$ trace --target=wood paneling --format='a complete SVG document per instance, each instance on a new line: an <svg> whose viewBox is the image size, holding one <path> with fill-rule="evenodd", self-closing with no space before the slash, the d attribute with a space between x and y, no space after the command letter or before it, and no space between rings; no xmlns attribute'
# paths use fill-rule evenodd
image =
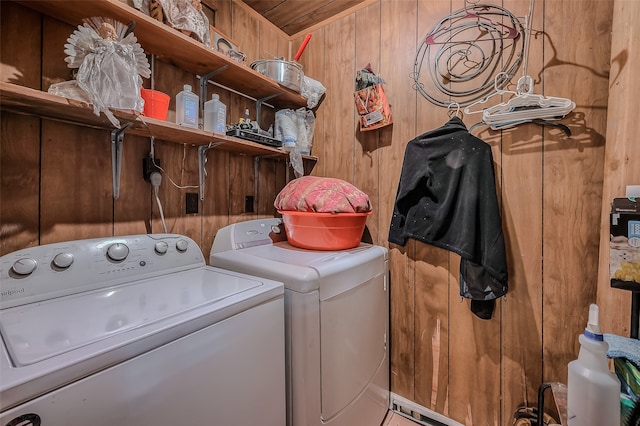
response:
<svg viewBox="0 0 640 426"><path fill-rule="evenodd" d="M637 53L640 49L640 41L631 34L637 34L640 20L640 3L633 0L614 0L613 29L611 52L606 137L605 165L600 233L598 289L598 301L601 311L601 323L604 329L625 336L630 335L631 292L610 289L609 252L610 206L613 199L625 196L627 185L636 185L640 183L640 168L637 163L640 156L640 146L637 142L637 136L640 132L640 122L637 118L637 102L640 97L640 84L636 71L640 66L640 58Z"/></svg>
<svg viewBox="0 0 640 426"><path fill-rule="evenodd" d="M409 70L411 69L416 48L416 3L407 1L381 1L381 16L380 69L376 70L388 83L384 86L392 111L394 124L380 132L383 138L391 136L391 140L385 139L379 151L380 161L380 187L379 192L381 200L379 222L381 235L387 235L406 143L415 136L417 118L416 103L416 93L406 85ZM405 247L390 246L390 258L391 336L391 385L394 391L410 399L415 398L415 264L411 259L415 258L415 242L410 240Z"/></svg>
<svg viewBox="0 0 640 426"><path fill-rule="evenodd" d="M318 23L330 18L363 2L364 0L266 0L246 0L245 3L270 20L273 24L281 29L289 35L294 35Z"/></svg>
<svg viewBox="0 0 640 426"><path fill-rule="evenodd" d="M415 261L415 330L414 334L415 348L415 402L442 414L449 415L450 405L450 335L449 306L451 296L454 301L459 301L457 288L451 288L452 296L449 288L456 283L456 273L450 269L450 254L445 250L422 243L416 243ZM416 115L415 136L441 126L449 119L444 110L435 113L432 105L424 98L416 96ZM432 25L431 20L432 16L445 16L449 13L451 5L449 0L418 2L417 9L417 20L416 41L420 42L422 35L427 33ZM381 234L386 238L388 226L381 229Z"/></svg>
<svg viewBox="0 0 640 426"><path fill-rule="evenodd" d="M0 254L39 244L39 194L40 174L39 170L40 158L40 120L35 117L29 117L8 113L4 111L0 114L0 239ZM41 15L11 3L4 3L0 15L0 81L23 85L35 89L40 89L41 79ZM19 49L13 48L14 39L12 34L21 34L23 28L33 28L33 31L23 32ZM18 15L22 19L14 19Z"/></svg>
<svg viewBox="0 0 640 426"><path fill-rule="evenodd" d="M379 218L381 206L379 194L379 147L380 137L379 132L375 131L360 132L352 117L349 124L355 129L354 179L353 184L361 190L368 194L373 208L373 213L367 220L367 228L373 242L378 243L386 239L386 235L381 236L379 230ZM355 13L355 70L363 69L369 63L376 72L380 69L380 31L381 13L380 4L374 4Z"/></svg>
<svg viewBox="0 0 640 426"><path fill-rule="evenodd" d="M507 259L510 289L505 300L500 302L502 323L501 332L501 388L509 392L501 392L502 403L501 416L503 422L512 417L515 407L523 405L531 406L536 404L538 387L542 380L542 272L543 260L542 243L543 221L543 150L544 142L542 129L531 126L522 126L502 132L492 131L486 127L477 135L494 147L494 155L499 166L495 174L501 178L497 186L501 189L502 221L508 255ZM543 68L543 38L539 36L544 27L542 3L536 2L531 24L531 40L528 52L527 74L534 78L535 93L542 93L543 87L538 78ZM529 0L510 0L503 4L509 10L528 14ZM516 75L521 76L524 69Z"/></svg>
<svg viewBox="0 0 640 426"><path fill-rule="evenodd" d="M0 118L1 129L0 134L0 198L0 253L5 254L19 249L38 245L40 237L39 232L40 156L40 118L25 116L2 112Z"/></svg>
<svg viewBox="0 0 640 426"><path fill-rule="evenodd" d="M604 165L604 135L606 131L606 114L608 86L606 59L609 55L612 3L599 1L565 2L557 0L547 0L544 7L545 39L545 67L542 75L545 94L572 98L578 104L572 116L572 120L583 120L585 127L577 131L568 143L562 143L549 130L544 133L543 215L544 219L543 244L544 257L553 261L544 263L543 282L544 329L543 342L543 376L545 380L566 381L567 363L577 357L579 347L577 338L587 321L589 304L596 302L600 211ZM571 38L584 41L581 43L563 43L559 41ZM556 338L567 331L566 339ZM602 307L602 316L606 316L607 308Z"/></svg>
<svg viewBox="0 0 640 426"><path fill-rule="evenodd" d="M108 131L88 129L46 120L42 120L40 203L40 243L45 244L60 241L108 236L113 234L113 204L111 162L111 144Z"/></svg>
<svg viewBox="0 0 640 426"><path fill-rule="evenodd" d="M536 2L533 21L534 32L528 58L528 73L534 78L536 93L574 98L579 108L564 120L575 134L569 139L558 130L528 124L500 132L479 126L473 133L492 146L508 256L510 290L506 298L499 300L492 321L481 321L469 311L469 302L460 300L458 282L459 256L422 244L410 242L404 247L390 246L392 312L391 317L392 391L466 424L508 425L518 405L535 405L541 381L565 380L566 363L577 355L574 336L583 328L582 319L575 323L570 315L582 316L596 292L581 293L583 284L594 281L593 262L585 269L583 259L593 257L594 242L598 241L596 218L587 206L599 207L602 167L602 107L602 60L606 61L609 40L606 35L612 2L599 2L596 13L574 1L572 5L551 1ZM356 182L367 189L376 172L368 167L365 154L372 151L378 158L378 188L373 188L374 197L379 197L378 242L384 246L406 141L423 132L441 126L447 119L445 111L416 96L408 79L416 49L416 41L441 18L459 6L456 2L384 1L380 2L380 42L377 35L375 9L371 6L356 13L355 40L345 35L341 49L355 52L357 68L367 56L387 83L385 87L392 107L394 125L365 137L356 132ZM341 128L345 120L329 101L321 112L326 118L323 152L314 171L329 176L348 176L348 166L330 154L331 127ZM503 6L521 18L528 13L529 0L508 0ZM323 28L329 33L352 27L346 16ZM328 73L334 68L333 50L325 55ZM469 127L477 121L475 115L463 118ZM579 38L579 47L560 41ZM592 22L577 32L578 21ZM599 52L591 56L582 48ZM329 73L324 81L335 81ZM378 45L380 66L376 66ZM587 34L594 25L598 31ZM334 95L330 87L327 100ZM344 68L334 72L345 75ZM370 30L362 29L367 21Z"/></svg>
<svg viewBox="0 0 640 426"><path fill-rule="evenodd" d="M41 15L14 3L6 2L3 6L0 16L0 79L4 82L8 82L40 90L41 74L41 50L42 36ZM13 34L22 34L17 49L13 38ZM19 15L21 19L11 19ZM31 31L24 31L25 28L31 28Z"/></svg>
<svg viewBox="0 0 640 426"><path fill-rule="evenodd" d="M150 136L155 136L154 151L164 170L159 194L168 232L181 233L193 238L208 256L217 229L231 222L256 217L254 213L244 214L244 195L258 196L256 206L262 216L274 216L272 200L285 183L285 163L281 160L262 159L257 170L263 179L255 180L253 156L220 152L214 147L208 151L205 199L199 206L199 214L185 214L185 193L198 191L198 158L196 145L164 142L157 127L151 126L136 136L125 133L120 198L114 201L112 194L111 151L110 130L81 127L2 111L2 212L2 254L35 244L80 238L163 231L159 208L150 185L142 179L142 160L151 150ZM74 27L38 13L17 3L2 2L2 81L45 90L50 84L70 79L71 72L64 61L63 46ZM228 0L212 1L220 29L232 35L235 28L244 44L282 55L289 51L289 40L275 27L263 27L264 31L257 32L258 24L267 25L266 20L238 3ZM186 83L197 89L198 77L178 66L152 59L154 78L144 83L171 95L167 121L175 122L175 96ZM218 93L229 108L228 121L237 121L247 107L255 117L255 104L252 100L209 84L208 93ZM32 32L10 31L16 22L31 22ZM262 117L273 122L274 111L268 110ZM18 34L25 49L15 49Z"/></svg>
<svg viewBox="0 0 640 426"><path fill-rule="evenodd" d="M125 134L123 145L123 156L120 187L120 197L114 201L113 224L113 235L125 235L142 234L151 232L150 224L152 200L150 200L151 189L149 184L142 177L142 161L150 152L149 138L139 137ZM163 183L168 186L168 179L165 178Z"/></svg>
<svg viewBox="0 0 640 426"><path fill-rule="evenodd" d="M324 151L323 155L327 166L331 167L331 176L353 183L354 179L354 147L353 124L353 108L352 104L355 73L355 17L351 15L326 27L324 42L326 51L325 60L325 66L331 70L340 70L340 72L330 72L326 74L324 84L327 89L327 96L322 106L332 111L332 120L324 128Z"/></svg>
<svg viewBox="0 0 640 426"><path fill-rule="evenodd" d="M633 141L638 123L633 114L639 88L634 78L636 41L624 32L640 19L640 9L634 1L616 0L616 21L612 28L613 0L560 1L537 0L527 72L535 79L535 93L572 98L578 106L564 121L574 134L569 138L556 129L527 124L499 132L480 126L472 132L492 146L507 252L510 292L498 302L492 321L481 321L470 312L468 300L460 300L458 283L459 257L411 239L405 247L390 245L391 327L391 391L467 425L510 425L515 407L535 404L538 386L544 381L565 381L567 362L578 355L576 336L584 326L589 303L599 300L605 332L628 335L629 295L608 287L608 202L623 192L624 185L640 181ZM313 154L319 157L312 174L344 178L368 192L375 209L367 224L375 243L385 246L406 143L415 136L446 123L446 111L417 95L409 78L419 40L439 19L462 5L456 0L380 0L314 29L312 39L300 61L306 74L327 86L326 98L317 110ZM148 137L126 136L121 200L112 200L109 132L42 120L2 112L1 253L32 245L72 238L161 230L156 203L137 165L150 148ZM184 214L184 193L196 189L177 189L164 178L160 195L170 231L183 232L198 241L207 257L217 229L231 222L273 215L272 198L292 175L283 161L227 153L211 148L208 153L205 199L197 216ZM24 7L2 1L2 79L36 88L67 77L61 46L72 27L45 18L46 37L40 37L40 15ZM267 55L288 55L301 44L302 35L291 40L236 0L206 0L216 8L216 26L236 40L252 59ZM358 131L352 95L356 70L369 63L386 81L385 89L392 107L394 125L365 134ZM198 183L197 147L156 141L156 154L173 179L183 186ZM169 120L175 119L175 96L185 82L196 83L195 76L163 62L155 68L155 86L172 95ZM228 107L228 122L237 121L247 107L255 115L254 102L213 85L208 93L218 92ZM9 48L17 36L6 28L18 21L32 22L24 52ZM506 0L501 4L519 17L526 16L530 0ZM256 195L256 213L244 213L244 196ZM469 128L477 116L463 117ZM260 119L273 120L270 108ZM612 52L608 35L613 27ZM609 57L614 67L609 80Z"/></svg>

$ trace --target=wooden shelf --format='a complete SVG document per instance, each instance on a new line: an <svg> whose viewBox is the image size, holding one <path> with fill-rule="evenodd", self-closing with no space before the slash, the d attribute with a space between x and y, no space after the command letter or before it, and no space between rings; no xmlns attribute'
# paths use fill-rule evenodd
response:
<svg viewBox="0 0 640 426"><path fill-rule="evenodd" d="M36 0L23 0L18 3L59 20L75 26L81 25L83 19L96 16L113 18L125 24L135 20L136 25L133 32L145 52L155 55L159 59L173 64L185 70L201 76L214 71L219 71L214 78L216 82L257 99L265 99L275 95L268 103L281 107L301 107L307 104L306 98L253 70L247 65L237 62L172 28L117 0L76 1Z"/></svg>
<svg viewBox="0 0 640 426"><path fill-rule="evenodd" d="M103 114L96 116L91 105L11 83L0 82L0 109L23 114L32 115L82 126L102 128L110 130L114 127ZM211 143L218 149L231 152L242 153L252 156L265 156L284 159L289 156L287 152L279 149L229 136L217 135L197 129L186 128L171 122L140 116L136 114L120 111L112 111L122 124L131 123L125 133L146 137L152 136L158 139L176 143L203 146ZM315 162L317 157L303 155L303 159Z"/></svg>

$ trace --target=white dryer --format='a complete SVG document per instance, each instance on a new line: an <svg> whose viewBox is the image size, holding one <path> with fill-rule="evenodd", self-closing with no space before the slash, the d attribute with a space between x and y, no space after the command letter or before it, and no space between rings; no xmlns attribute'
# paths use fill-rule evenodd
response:
<svg viewBox="0 0 640 426"><path fill-rule="evenodd" d="M206 266L201 250L193 240L180 235L163 234L119 237L74 241L39 246L19 251L0 257L0 424L4 426L29 425L91 426L136 425L172 426L188 424L238 426L259 425L282 426L285 421L284 303L282 283Z"/></svg>
<svg viewBox="0 0 640 426"><path fill-rule="evenodd" d="M376 426L381 425L389 407L389 380L388 333L389 304L388 289L388 250L382 247L363 243L357 248L340 251L314 251L296 248L288 244L281 219L259 219L230 225L217 232L210 256L211 265L283 282L285 287L285 316L287 395L287 426L294 426Z"/></svg>

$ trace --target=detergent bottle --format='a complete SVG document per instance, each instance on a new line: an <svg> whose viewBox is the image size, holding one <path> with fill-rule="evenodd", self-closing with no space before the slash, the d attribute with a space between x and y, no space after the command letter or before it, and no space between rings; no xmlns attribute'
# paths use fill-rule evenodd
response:
<svg viewBox="0 0 640 426"><path fill-rule="evenodd" d="M608 343L604 341L599 325L599 312L597 304L590 304L589 319L583 334L579 336L580 347L578 359L571 361L568 365L567 398L567 417L569 426L615 426L620 425L620 380L609 370L607 358Z"/></svg>

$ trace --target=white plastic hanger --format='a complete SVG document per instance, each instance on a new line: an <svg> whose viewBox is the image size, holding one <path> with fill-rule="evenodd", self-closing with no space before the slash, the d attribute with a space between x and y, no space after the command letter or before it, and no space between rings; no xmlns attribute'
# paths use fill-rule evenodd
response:
<svg viewBox="0 0 640 426"><path fill-rule="evenodd" d="M471 107L488 102L488 100L494 96L499 95L510 94L517 95L516 92L509 91L502 89L510 79L512 77L506 72L499 72L494 78L494 91L485 97L470 104L464 108L464 114L472 114L481 113L485 110L483 109L472 111Z"/></svg>
<svg viewBox="0 0 640 426"><path fill-rule="evenodd" d="M559 120L572 111L575 107L575 103L569 99L557 97L548 97L538 94L532 93L533 83L530 76L522 76L518 82L518 87L524 87L528 90L522 93L519 89L516 95L507 101L485 109L483 111L483 122L491 126L494 130L498 128L505 128L506 124L512 126L537 119L546 120Z"/></svg>
<svg viewBox="0 0 640 426"><path fill-rule="evenodd" d="M575 108L575 103L569 99L556 97L548 97L533 93L533 79L526 74L526 70L530 36L529 31L533 12L534 0L530 0L529 14L525 23L526 48L524 53L523 68L523 76L518 80L516 92L507 91L502 89L511 76L504 72L498 73L494 79L495 92L480 100L469 105L464 109L465 113L470 114L482 112L483 122L495 130L511 127L535 120L559 120ZM470 107L487 102L492 96L506 94L515 95L507 101L478 111L471 111Z"/></svg>
<svg viewBox="0 0 640 426"><path fill-rule="evenodd" d="M447 114L449 118L453 118L454 116L458 118L462 118L462 115L460 111L460 106L458 102L451 102L447 109Z"/></svg>

